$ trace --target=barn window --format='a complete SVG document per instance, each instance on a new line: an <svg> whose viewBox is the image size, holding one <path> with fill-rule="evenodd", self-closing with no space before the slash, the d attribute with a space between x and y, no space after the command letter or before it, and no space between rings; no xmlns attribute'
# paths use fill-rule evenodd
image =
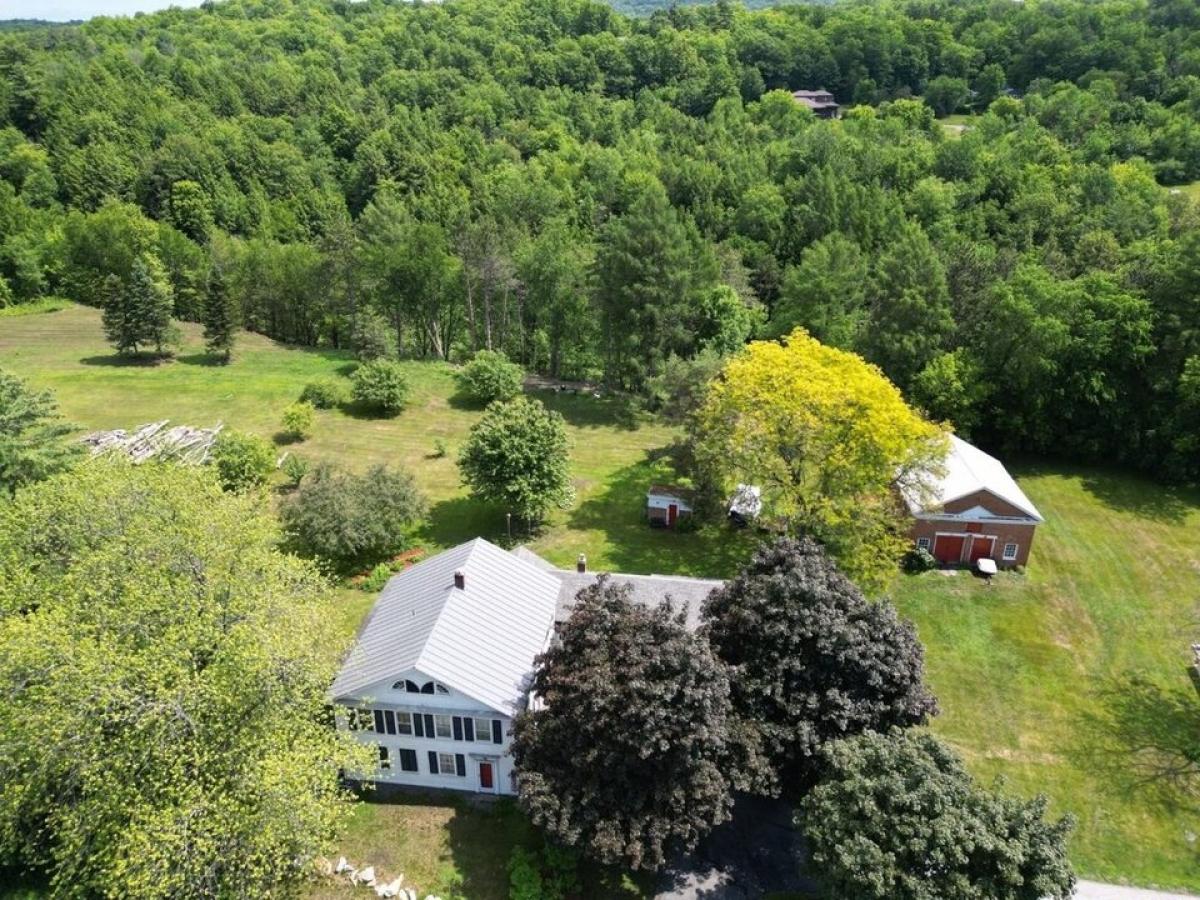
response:
<svg viewBox="0 0 1200 900"><path fill-rule="evenodd" d="M931 544L930 538L926 537L921 537L917 539L917 548L921 550L929 551Z"/></svg>
<svg viewBox="0 0 1200 900"><path fill-rule="evenodd" d="M1017 558L1018 550L1018 543L1005 543L1003 550L1003 559L1007 561L1012 561Z"/></svg>

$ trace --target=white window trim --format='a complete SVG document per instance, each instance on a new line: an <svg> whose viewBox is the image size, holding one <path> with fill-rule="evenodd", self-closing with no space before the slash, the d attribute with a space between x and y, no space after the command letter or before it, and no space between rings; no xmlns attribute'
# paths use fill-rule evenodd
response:
<svg viewBox="0 0 1200 900"><path fill-rule="evenodd" d="M438 739L453 739L453 726L452 717L448 715L433 715L435 736ZM442 734L442 724L445 724L446 733Z"/></svg>
<svg viewBox="0 0 1200 900"><path fill-rule="evenodd" d="M929 551L932 545L931 539L927 537L918 537L916 544L917 548L921 550Z"/></svg>
<svg viewBox="0 0 1200 900"><path fill-rule="evenodd" d="M455 753L437 752L439 775L457 777L457 765ZM445 764L448 759L449 763L449 771L446 771Z"/></svg>
<svg viewBox="0 0 1200 900"><path fill-rule="evenodd" d="M477 742L493 743L492 726L492 719L486 718L473 717L474 740ZM484 723L485 728L481 730L480 723Z"/></svg>
<svg viewBox="0 0 1200 900"><path fill-rule="evenodd" d="M1006 542L1003 547L1002 559L1005 561L1013 561L1017 559L1019 551L1019 545L1015 542ZM1010 547L1012 551L1010 555Z"/></svg>
<svg viewBox="0 0 1200 900"><path fill-rule="evenodd" d="M397 734L408 736L413 736L413 720L412 722L413 713L407 712L395 711ZM404 720L407 720L406 724Z"/></svg>

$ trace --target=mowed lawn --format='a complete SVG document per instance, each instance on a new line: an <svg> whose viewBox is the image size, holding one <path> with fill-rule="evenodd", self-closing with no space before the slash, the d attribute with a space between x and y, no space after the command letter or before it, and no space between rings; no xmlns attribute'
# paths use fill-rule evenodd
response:
<svg viewBox="0 0 1200 900"><path fill-rule="evenodd" d="M1154 755L1128 749L1136 743L1200 745L1200 705L1186 669L1200 614L1200 498L1127 475L1092 469L1013 466L1022 484L1048 520L1038 533L1028 574L999 576L991 586L962 573L897 578L891 595L916 623L927 649L928 673L943 710L932 727L962 752L975 773L986 780L1002 774L1013 791L1049 794L1054 813L1071 812L1080 820L1071 846L1081 876L1200 891L1199 819L1195 795L1146 776ZM232 366L207 366L193 325L180 360L157 367L113 365L94 310L75 306L58 313L0 318L0 365L57 392L64 411L83 427L126 427L162 418L204 426L217 421L272 437L283 409L308 380L347 372L353 361L343 354L285 348L255 335L243 335ZM594 569L727 576L750 552L752 537L716 527L689 535L650 531L640 517L646 483L673 477L671 449L678 431L647 420L631 423L613 401L543 392L538 395L569 420L577 502L555 516L530 544L557 564L568 565L583 551ZM314 437L290 449L310 459L332 459L354 469L382 461L410 468L433 503L430 525L419 538L431 551L477 535L504 537L503 511L475 505L459 484L453 459L478 411L456 400L451 366L407 363L413 390L412 406L394 420L371 419L340 411L320 412ZM488 810L438 797L362 806L338 848L355 862L369 862L426 890L471 898L504 897L507 857L514 843L532 840L521 818L506 807ZM336 628L350 636L373 599L368 593L342 588ZM612 884L595 896L638 896L646 886ZM437 437L447 443L448 456L433 457ZM1152 687L1130 680L1141 673ZM332 886L319 896L342 896Z"/></svg>
<svg viewBox="0 0 1200 900"><path fill-rule="evenodd" d="M185 344L176 361L153 365L122 361L103 340L98 309L75 305L61 311L0 318L0 365L40 387L54 389L63 413L84 430L126 428L161 419L197 426L224 425L275 439L284 409L311 379L346 377L356 363L344 352L285 347L256 334L240 334L233 363L219 366L204 354L199 326L182 323ZM680 438L679 430L643 419L631 420L618 400L541 390L533 394L566 418L571 444L571 466L578 500L569 510L554 511L546 528L528 539L532 547L559 565L571 565L580 552L586 554L592 567L643 573L658 572L717 575L730 570L748 553L749 539L718 528L687 535L648 529L642 517L646 486L675 478L670 447ZM508 538L505 511L472 502L460 482L455 459L469 429L483 411L457 397L452 366L440 362L405 362L412 393L408 409L394 418L369 417L350 410L318 411L313 437L285 449L314 462L324 459L358 471L380 462L408 469L431 501L430 526L418 537L431 552L480 535L499 540ZM512 523L514 539L525 539L522 523ZM438 440L447 448L444 457L435 453Z"/></svg>
<svg viewBox="0 0 1200 900"><path fill-rule="evenodd" d="M1195 793L1152 777L1154 766L1170 757L1130 749L1145 744L1200 748L1200 700L1189 676L1190 644L1200 633L1200 498L1122 474L1092 470L1016 466L1019 481L1047 520L1037 533L1027 574L998 576L990 587L969 575L933 573L899 579L893 593L903 613L917 622L927 653L928 674L943 709L933 728L965 755L975 773L986 780L1001 775L1022 794L1047 793L1055 813L1071 812L1079 819L1071 854L1081 875L1104 880L1200 890L1200 811ZM1154 687L1137 687L1134 676L1146 677Z"/></svg>

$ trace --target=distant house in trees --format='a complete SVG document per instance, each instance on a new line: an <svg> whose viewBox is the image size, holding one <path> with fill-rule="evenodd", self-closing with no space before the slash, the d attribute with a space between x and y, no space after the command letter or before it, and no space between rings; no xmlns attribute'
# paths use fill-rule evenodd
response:
<svg viewBox="0 0 1200 900"><path fill-rule="evenodd" d="M799 103L807 107L819 118L833 119L839 117L840 107L831 93L823 89L813 91L805 90L799 90L792 92L792 97Z"/></svg>
<svg viewBox="0 0 1200 900"><path fill-rule="evenodd" d="M652 527L674 527L680 519L693 515L694 491L670 485L652 484L647 491L646 512L648 521Z"/></svg>
<svg viewBox="0 0 1200 900"><path fill-rule="evenodd" d="M1022 566L1027 563L1035 531L1043 518L1000 461L952 434L950 452L945 463L945 476L932 479L928 495L920 496L915 492L905 492L904 498L913 517L911 536L917 547L928 550L943 565L973 564L980 559L993 559L999 568Z"/></svg>
<svg viewBox="0 0 1200 900"><path fill-rule="evenodd" d="M596 580L581 556L574 571L557 569L524 547L507 551L478 538L423 561L394 576L384 588L364 623L330 691L339 728L352 730L359 740L377 746L379 763L373 772L349 773L352 777L386 783L508 795L516 793L509 733L513 716L526 706L535 657L549 646L556 624L569 617L579 591ZM720 581L660 576L613 575L612 582L629 585L633 602L655 605L668 595L688 607L688 627L697 628L700 603Z"/></svg>

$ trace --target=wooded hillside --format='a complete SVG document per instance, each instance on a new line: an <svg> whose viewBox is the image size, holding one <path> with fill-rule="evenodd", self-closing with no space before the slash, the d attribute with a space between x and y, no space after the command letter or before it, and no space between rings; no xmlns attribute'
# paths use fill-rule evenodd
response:
<svg viewBox="0 0 1200 900"><path fill-rule="evenodd" d="M1200 11L1190 0L882 3L787 7L753 13L726 3L630 19L588 0L460 0L434 5L306 0L231 0L192 10L0 34L0 305L59 293L94 305L152 255L170 284L176 317L199 320L210 292L230 296L246 326L287 342L345 347L366 341L405 356L460 359L480 348L500 349L532 370L568 379L601 378L652 403L747 340L805 327L825 343L858 351L881 366L913 402L993 448L1123 461L1178 478L1200 472L1200 219L1194 200L1169 188L1200 177ZM828 87L848 109L843 121L817 121L785 91ZM935 122L935 113L978 112L956 138Z"/></svg>

